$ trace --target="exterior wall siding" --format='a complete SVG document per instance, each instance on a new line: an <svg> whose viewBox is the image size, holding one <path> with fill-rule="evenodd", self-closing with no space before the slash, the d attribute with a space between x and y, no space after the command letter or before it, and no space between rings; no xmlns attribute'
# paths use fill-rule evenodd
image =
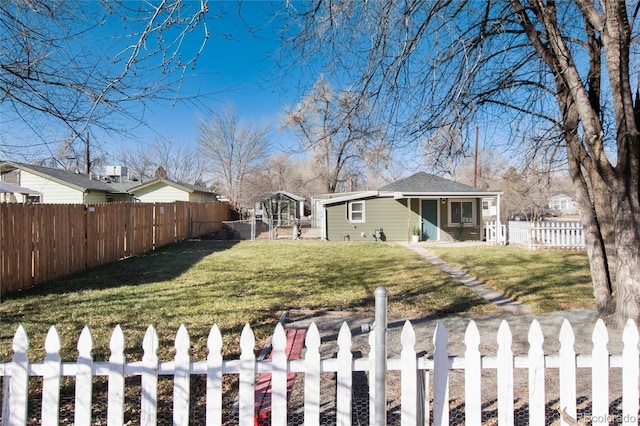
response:
<svg viewBox="0 0 640 426"><path fill-rule="evenodd" d="M378 228L383 228L383 240L392 241L406 241L410 239L409 231L412 225L420 224L421 218L421 198L410 199L411 205L411 214L407 210L407 199L397 200L390 197L365 198L365 223L352 223L348 221L347 217L348 202L335 205L326 206L327 239L335 241L347 240L352 241L375 241L371 234ZM475 224L462 226L455 224L449 226L449 204L438 201L438 224L440 241L473 241L482 239L481 231L482 209L481 199L477 198L475 202ZM408 225L408 215L411 219Z"/></svg>
<svg viewBox="0 0 640 426"><path fill-rule="evenodd" d="M129 194L111 194L109 195L113 196L113 202L131 202L132 200L132 196Z"/></svg>
<svg viewBox="0 0 640 426"><path fill-rule="evenodd" d="M187 201L191 201L189 198L189 193L170 186L164 185L155 185L149 188L147 188L135 193L135 197L142 202L148 203L159 202Z"/></svg>
<svg viewBox="0 0 640 426"><path fill-rule="evenodd" d="M211 194L208 194L200 192L189 193L189 201L192 202L207 202L216 201L215 195Z"/></svg>
<svg viewBox="0 0 640 426"><path fill-rule="evenodd" d="M326 206L327 220L327 239L335 241L347 240L352 241L375 241L371 235L377 228L383 228L383 240L392 241L408 241L409 235L407 200L397 200L387 197L365 199L365 223L352 223L347 220L347 209L348 203ZM420 222L419 199L413 199L411 205L411 225L416 224Z"/></svg>
<svg viewBox="0 0 640 426"><path fill-rule="evenodd" d="M51 204L80 204L84 203L83 191L78 190L41 177L25 171L20 171L19 185L39 192L42 194L40 202ZM104 197L101 202L105 202Z"/></svg>
<svg viewBox="0 0 640 426"><path fill-rule="evenodd" d="M104 203L108 200L106 200L106 194L103 192L89 191L84 194L83 200L84 199L83 203L87 204L91 204Z"/></svg>

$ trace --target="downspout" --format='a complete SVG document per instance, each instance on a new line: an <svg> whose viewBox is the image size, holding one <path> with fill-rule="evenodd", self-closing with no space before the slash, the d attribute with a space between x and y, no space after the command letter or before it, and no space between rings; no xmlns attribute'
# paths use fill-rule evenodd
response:
<svg viewBox="0 0 640 426"><path fill-rule="evenodd" d="M323 219L321 227L321 236L322 240L328 240L327 229L327 211L326 207L322 204L323 214Z"/></svg>

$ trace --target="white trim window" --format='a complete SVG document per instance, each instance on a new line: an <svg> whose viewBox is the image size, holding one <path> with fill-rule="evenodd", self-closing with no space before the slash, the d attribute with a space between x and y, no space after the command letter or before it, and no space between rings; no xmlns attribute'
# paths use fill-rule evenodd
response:
<svg viewBox="0 0 640 426"><path fill-rule="evenodd" d="M449 200L449 226L469 226L475 224L475 210L474 206L475 200L471 199L461 199L457 200Z"/></svg>
<svg viewBox="0 0 640 426"><path fill-rule="evenodd" d="M365 201L353 201L348 203L347 214L348 220L353 223L365 223Z"/></svg>

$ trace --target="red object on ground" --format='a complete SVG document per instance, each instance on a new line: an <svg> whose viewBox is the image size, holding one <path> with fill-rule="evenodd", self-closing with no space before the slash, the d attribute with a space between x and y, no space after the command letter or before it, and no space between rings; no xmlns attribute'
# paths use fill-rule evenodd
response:
<svg viewBox="0 0 640 426"><path fill-rule="evenodd" d="M271 373L262 373L259 377L255 389L255 409L254 422L255 426L269 426L271 423ZM306 333L306 329L286 329L287 345L286 343L285 352L288 360L299 359L303 349ZM287 375L287 400L289 399L294 383L296 373L290 371ZM271 359L273 355L273 349L268 357Z"/></svg>

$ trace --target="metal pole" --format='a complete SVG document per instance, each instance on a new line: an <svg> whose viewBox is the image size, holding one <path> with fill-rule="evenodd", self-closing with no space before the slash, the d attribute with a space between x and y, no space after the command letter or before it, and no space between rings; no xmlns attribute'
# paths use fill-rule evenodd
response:
<svg viewBox="0 0 640 426"><path fill-rule="evenodd" d="M375 363L374 380L375 384L374 399L374 407L370 408L374 414L374 425L381 426L386 426L386 416L387 406L386 402L387 338L387 304L388 290L384 287L378 287L375 291L375 321L374 325L375 341Z"/></svg>

